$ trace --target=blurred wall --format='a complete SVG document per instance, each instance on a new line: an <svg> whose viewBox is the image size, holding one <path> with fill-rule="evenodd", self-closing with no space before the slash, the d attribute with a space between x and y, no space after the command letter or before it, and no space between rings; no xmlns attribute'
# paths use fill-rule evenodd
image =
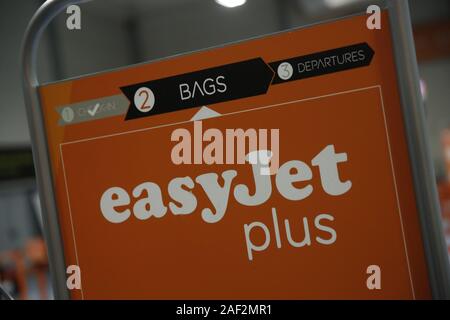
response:
<svg viewBox="0 0 450 320"><path fill-rule="evenodd" d="M18 1L3 1L0 2L0 38L1 42L0 53L0 146L11 145L23 145L29 144L29 136L21 88L19 56L21 41L25 28L33 13L37 8L37 2L20 0Z"/></svg>
<svg viewBox="0 0 450 320"><path fill-rule="evenodd" d="M441 178L445 177L445 171L444 158L440 136L443 129L450 128L450 59L441 59L434 61L420 64L420 72L421 76L426 82L428 90L428 97L425 105L426 109L428 130L429 130L430 142L437 176Z"/></svg>

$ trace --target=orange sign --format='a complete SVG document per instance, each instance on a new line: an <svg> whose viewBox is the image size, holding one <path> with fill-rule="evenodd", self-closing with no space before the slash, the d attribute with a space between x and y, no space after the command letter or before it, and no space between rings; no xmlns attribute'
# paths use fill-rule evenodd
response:
<svg viewBox="0 0 450 320"><path fill-rule="evenodd" d="M219 48L45 86L39 89L44 110L61 228L67 265L78 265L81 270L82 289L71 291L72 298L183 298L202 299L407 298L430 298L430 293L395 73L390 32L384 13L385 26L380 30L367 30L365 15L269 36ZM258 146L249 146L243 161L235 161L239 152L239 132L249 139L252 132L258 135ZM264 163L251 161L252 150L272 150L272 161L269 170L263 171ZM261 148L261 141L271 142Z"/></svg>

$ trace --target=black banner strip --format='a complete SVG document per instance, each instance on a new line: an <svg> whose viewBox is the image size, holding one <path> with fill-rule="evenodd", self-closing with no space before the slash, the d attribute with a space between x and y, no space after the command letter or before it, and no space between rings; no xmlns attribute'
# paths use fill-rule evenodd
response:
<svg viewBox="0 0 450 320"><path fill-rule="evenodd" d="M278 84L286 82L304 79L323 75L362 67L370 65L375 52L366 42L353 45L297 57L270 63L269 64L276 73L275 77L272 84Z"/></svg>
<svg viewBox="0 0 450 320"><path fill-rule="evenodd" d="M271 85L314 77L367 66L371 63L375 52L367 43L359 43L353 45L273 62L266 64L262 58L257 58L179 75L121 87L122 91L131 103L124 120L127 120L207 105L265 94Z"/></svg>
<svg viewBox="0 0 450 320"><path fill-rule="evenodd" d="M156 80L136 84L120 88L127 97L131 104L126 116L126 120L185 109L207 105L264 94L266 93L271 83L274 76L273 70L260 58L249 60L212 68ZM154 96L154 107L152 106L150 111L140 111L142 106L135 106L135 96L140 88L145 88L150 89ZM144 103L145 101L138 98L138 101ZM146 98L147 93L141 95Z"/></svg>

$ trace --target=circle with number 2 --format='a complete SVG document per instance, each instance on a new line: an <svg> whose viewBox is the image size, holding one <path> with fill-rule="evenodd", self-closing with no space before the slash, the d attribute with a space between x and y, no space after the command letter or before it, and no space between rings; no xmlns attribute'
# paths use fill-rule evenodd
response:
<svg viewBox="0 0 450 320"><path fill-rule="evenodd" d="M152 110L154 106L155 102L155 97L151 89L150 89L146 87L141 87L135 92L134 99L134 103L136 108L141 112L148 112Z"/></svg>

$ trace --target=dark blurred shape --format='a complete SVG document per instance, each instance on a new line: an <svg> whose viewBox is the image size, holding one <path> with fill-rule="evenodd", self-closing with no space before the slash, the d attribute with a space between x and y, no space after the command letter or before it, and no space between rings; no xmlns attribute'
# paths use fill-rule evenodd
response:
<svg viewBox="0 0 450 320"><path fill-rule="evenodd" d="M450 56L450 20L443 21L440 21L419 25L414 28L414 33L417 55L419 61L422 62L438 59L446 58Z"/></svg>
<svg viewBox="0 0 450 320"><path fill-rule="evenodd" d="M28 240L25 247L25 257L28 263L27 274L36 277L40 300L48 299L48 289L47 287L48 279L47 275L49 266L45 243L42 238L39 237Z"/></svg>
<svg viewBox="0 0 450 320"><path fill-rule="evenodd" d="M34 177L34 169L33 162L32 153L30 148L10 148L8 149L0 149L0 180L8 180L15 179L30 178Z"/></svg>
<svg viewBox="0 0 450 320"><path fill-rule="evenodd" d="M1 284L0 285L0 300L13 300L13 299L9 293L5 290Z"/></svg>

